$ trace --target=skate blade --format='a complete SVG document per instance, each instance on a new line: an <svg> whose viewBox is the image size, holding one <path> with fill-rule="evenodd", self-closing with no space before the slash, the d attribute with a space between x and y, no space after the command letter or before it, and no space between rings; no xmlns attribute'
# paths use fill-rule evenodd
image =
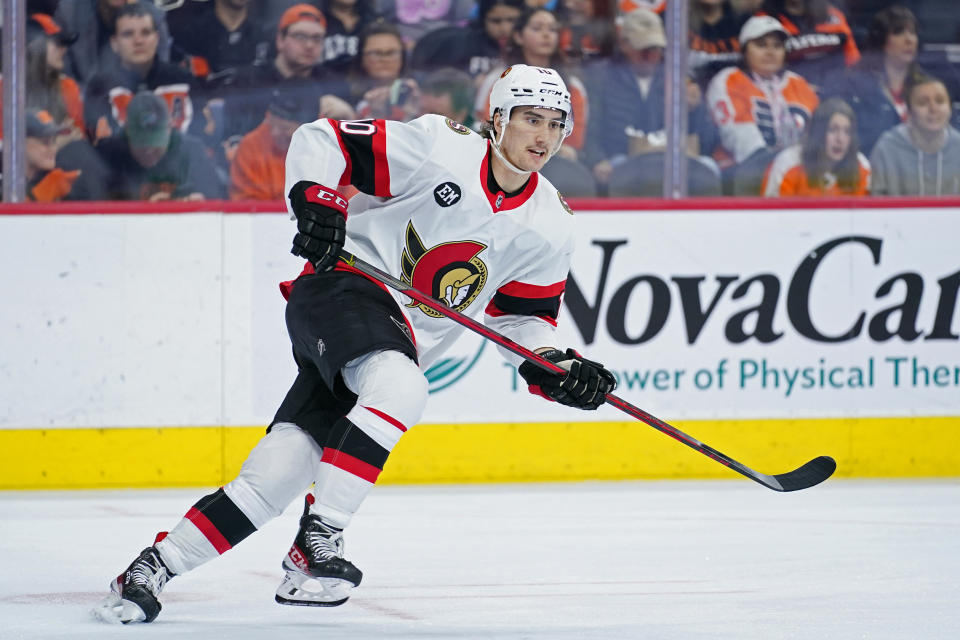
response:
<svg viewBox="0 0 960 640"><path fill-rule="evenodd" d="M137 605L127 600L122 600L118 595L111 593L96 606L91 610L91 614L97 619L105 623L118 625L123 624L142 622L146 619L146 616L141 608Z"/></svg>
<svg viewBox="0 0 960 640"><path fill-rule="evenodd" d="M312 578L297 572L288 572L283 581L276 591L275 601L280 604L294 606L308 606L331 607L342 605L349 599L350 592L354 585L346 580L334 578Z"/></svg>

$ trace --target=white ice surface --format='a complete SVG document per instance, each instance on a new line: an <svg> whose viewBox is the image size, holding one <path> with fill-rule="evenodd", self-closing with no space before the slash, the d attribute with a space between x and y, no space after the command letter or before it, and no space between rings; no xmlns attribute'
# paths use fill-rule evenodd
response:
<svg viewBox="0 0 960 640"><path fill-rule="evenodd" d="M960 482L828 481L825 485L795 494L779 494L745 481L702 483L600 483L463 487L376 487L347 532L347 554L366 574L348 604L334 609L285 607L273 603L281 558L293 538L299 504L232 551L168 585L159 619L150 625L108 626L94 620L87 611L106 591L107 584L159 531L171 528L203 490L0 493L0 638L143 638L311 640L334 639L634 639L732 639L960 638Z"/></svg>

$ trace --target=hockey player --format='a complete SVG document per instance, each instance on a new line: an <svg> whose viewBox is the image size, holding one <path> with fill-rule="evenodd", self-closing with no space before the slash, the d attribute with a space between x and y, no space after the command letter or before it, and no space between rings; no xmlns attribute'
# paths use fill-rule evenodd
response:
<svg viewBox="0 0 960 640"><path fill-rule="evenodd" d="M162 532L111 585L111 593L96 612L107 621L150 622L160 613L159 595L167 581L225 552L279 514L313 483L294 542L282 563L284 576L275 598L282 604L325 606L341 605L361 580L361 571L343 555L343 531L375 482L400 435L419 421L428 393L423 373L457 337L462 327L375 282L337 260L341 247L460 311L473 316L568 370L564 375L547 373L526 362L518 370L533 392L578 409L596 409L615 386L615 377L600 364L551 346L574 242L572 213L556 189L537 173L558 149L573 127L569 92L553 69L517 65L506 70L492 89L488 122L480 135L442 116L426 115L410 122L318 120L297 129L287 157L288 207L298 223L292 251L310 261L298 279L280 286L288 298L286 318L299 373L265 436L250 453L236 479L197 502L168 534ZM361 191L349 203L334 189L349 184Z"/></svg>

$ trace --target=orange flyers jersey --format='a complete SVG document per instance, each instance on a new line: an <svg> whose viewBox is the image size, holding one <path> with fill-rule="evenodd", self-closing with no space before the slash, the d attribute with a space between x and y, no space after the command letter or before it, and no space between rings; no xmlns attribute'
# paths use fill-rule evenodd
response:
<svg viewBox="0 0 960 640"><path fill-rule="evenodd" d="M182 133L186 133L192 120L193 114L193 108L189 93L190 89L189 85L178 83L177 84L163 85L157 87L152 91L166 102L170 115L171 125ZM108 97L113 119L122 126L126 121L127 108L134 95L132 90L119 86L109 90Z"/></svg>
<svg viewBox="0 0 960 640"><path fill-rule="evenodd" d="M789 196L841 196L845 195L862 196L869 192L870 180L870 164L865 156L858 152L857 157L859 165L859 179L854 191L842 191L833 175L828 173L825 177L825 184L812 186L808 182L808 176L801 159L801 145L793 145L779 153L768 168L765 176L761 193L766 197Z"/></svg>
<svg viewBox="0 0 960 640"><path fill-rule="evenodd" d="M740 67L728 67L716 75L709 84L706 99L713 118L720 132L722 146L733 155L735 162L740 163L758 150L796 141L785 136L787 125L797 134L802 131L820 101L812 87L800 76L791 72L785 72L772 86L777 95L768 95Z"/></svg>
<svg viewBox="0 0 960 640"><path fill-rule="evenodd" d="M553 337L574 245L574 216L559 193L543 176L533 172L519 193L492 192L488 180L490 149L488 141L460 124L431 113L406 123L384 120L342 121L323 119L301 126L294 135L287 154L285 194L302 179L333 188L350 183L361 192L349 199L346 250L455 309L480 321L531 349L553 344ZM391 291L414 333L421 367L428 368L455 341L463 328L400 293Z"/></svg>

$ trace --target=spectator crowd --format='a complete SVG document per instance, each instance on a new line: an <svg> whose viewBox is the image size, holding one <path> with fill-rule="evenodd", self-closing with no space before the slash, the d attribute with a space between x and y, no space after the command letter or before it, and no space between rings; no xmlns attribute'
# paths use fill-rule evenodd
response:
<svg viewBox="0 0 960 640"><path fill-rule="evenodd" d="M664 98L671 84L686 92L688 188L691 195L831 196L960 195L960 15L953 0L689 0L688 75L684 78L667 77L664 53L669 44L663 20L668 0L97 0L27 0L25 161L29 200L120 200L283 199L284 158L294 129L318 118L408 120L434 112L478 130L487 118L489 89L508 66L521 63L557 68L571 92L575 128L543 173L569 196L659 196L662 191L667 117Z"/></svg>

